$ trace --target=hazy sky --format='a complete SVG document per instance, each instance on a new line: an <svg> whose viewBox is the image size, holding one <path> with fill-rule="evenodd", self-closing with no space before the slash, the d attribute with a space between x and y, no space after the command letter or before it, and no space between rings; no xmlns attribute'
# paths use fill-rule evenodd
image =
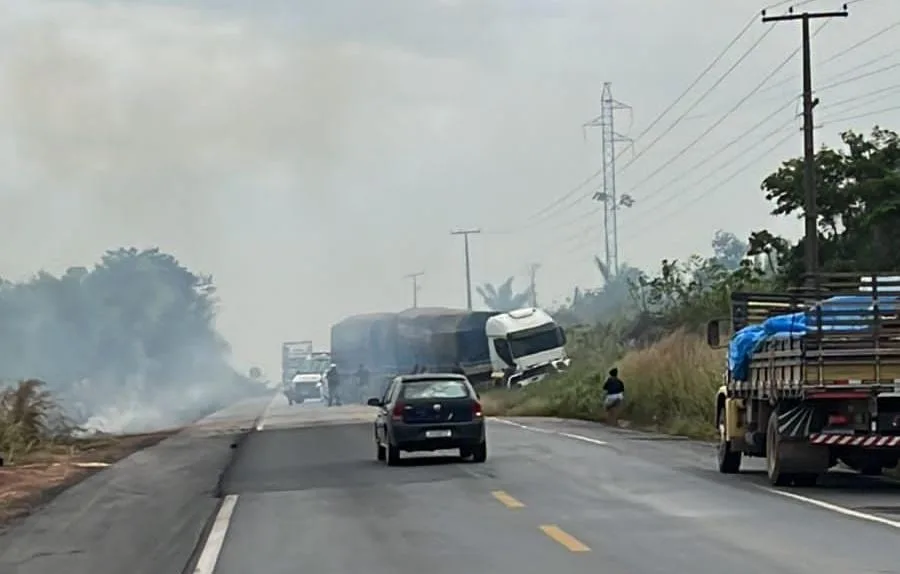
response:
<svg viewBox="0 0 900 574"><path fill-rule="evenodd" d="M0 221L5 247L0 253L0 276L22 277L42 267L53 271L94 261L106 247L160 245L191 267L214 274L223 301L220 325L242 365L256 361L275 371L281 340L311 337L326 346L330 323L355 312L398 309L410 305L411 289L403 274L423 270L421 305L465 305L462 238L449 236L452 227L481 227L486 232L472 239L473 282L500 281L540 261L539 292L544 304L600 282L590 256L602 252L600 221L589 199L565 203L533 225L524 223L599 168L600 130L583 135L581 124L599 114L603 82L612 81L614 97L634 108L617 116L617 132L636 138L763 6L756 1L576 0L190 0L169 1L5 0L0 5ZM756 51L677 127L648 149L648 145L770 26L757 22L726 58L684 102L634 145L639 157L618 173L618 189L638 202L620 215L621 260L651 269L659 260L704 252L718 227L743 235L763 225L794 235L800 223L772 220L758 185L763 176L803 148L792 101L801 90L797 57L762 90L675 162L669 161L725 114L800 44L800 24L777 24ZM900 55L893 54L900 26L850 53L842 51L900 18L893 0L860 0L851 4L851 18L830 22L815 39L815 79L820 91L818 142L832 143L845 127L867 130L876 122L900 129L900 113L887 111L900 93ZM774 111L773 118L717 156L715 152ZM834 9L840 3L822 1L806 7ZM589 196L599 181L571 198Z"/></svg>

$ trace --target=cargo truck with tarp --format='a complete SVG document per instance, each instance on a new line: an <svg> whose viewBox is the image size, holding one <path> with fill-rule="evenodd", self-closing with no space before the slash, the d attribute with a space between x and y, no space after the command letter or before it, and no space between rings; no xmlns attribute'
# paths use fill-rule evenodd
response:
<svg viewBox="0 0 900 574"><path fill-rule="evenodd" d="M773 485L814 486L820 475L839 463L870 476L897 465L900 454L900 318L898 312L900 277L866 276L858 274L834 273L816 275L810 286L777 293L732 293L730 327L722 320L709 321L706 338L712 347L728 346L724 383L715 396L714 420L719 433L718 468L721 473L738 473L744 456L765 458L768 478ZM719 343L728 335L727 345Z"/></svg>
<svg viewBox="0 0 900 574"><path fill-rule="evenodd" d="M417 367L433 372L454 370L459 366L474 383L490 379L491 365L487 339L484 328L486 321L496 312L472 311L435 307L410 309L396 313L376 313L349 317L333 325L331 333L332 355L340 373L350 375L362 364L382 383L399 373L409 373Z"/></svg>
<svg viewBox="0 0 900 574"><path fill-rule="evenodd" d="M473 383L490 380L491 363L485 326L489 318L499 313L492 311L471 311L437 307L409 309L398 313L398 348L404 351L401 355L401 372L406 372L403 367L411 368L417 365L433 372L448 372L460 368Z"/></svg>

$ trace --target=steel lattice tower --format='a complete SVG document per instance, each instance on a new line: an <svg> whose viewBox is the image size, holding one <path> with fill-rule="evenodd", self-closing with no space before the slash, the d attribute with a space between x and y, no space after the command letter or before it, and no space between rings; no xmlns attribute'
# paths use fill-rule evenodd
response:
<svg viewBox="0 0 900 574"><path fill-rule="evenodd" d="M602 189L593 195L593 199L604 203L604 237L605 263L610 274L615 275L619 268L619 260L617 214L620 203L616 190L616 170L615 166L616 154L616 143L632 141L615 131L615 111L624 109L631 110L630 106L614 99L612 95L611 82L604 82L601 98L601 115L584 124L584 127L600 127L602 136Z"/></svg>

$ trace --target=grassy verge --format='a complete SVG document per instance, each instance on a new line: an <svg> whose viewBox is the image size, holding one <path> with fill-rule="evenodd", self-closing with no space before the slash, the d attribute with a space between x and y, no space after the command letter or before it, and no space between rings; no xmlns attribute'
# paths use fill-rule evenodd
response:
<svg viewBox="0 0 900 574"><path fill-rule="evenodd" d="M607 370L615 364L626 384L626 402L620 418L633 427L698 438L711 438L712 404L716 389L721 385L724 357L723 352L709 348L703 338L680 330L647 348L625 352L618 358L614 352L599 353L582 349L575 356L572 369L566 373L516 391L490 391L483 394L484 411L490 415L525 416L547 416L604 422L602 386Z"/></svg>

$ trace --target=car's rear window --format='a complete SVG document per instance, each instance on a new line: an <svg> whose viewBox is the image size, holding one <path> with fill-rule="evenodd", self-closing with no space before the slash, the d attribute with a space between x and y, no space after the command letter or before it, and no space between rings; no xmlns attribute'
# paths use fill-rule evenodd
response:
<svg viewBox="0 0 900 574"><path fill-rule="evenodd" d="M423 381L405 382L402 387L401 397L405 399L431 399L444 398L448 399L465 398L469 396L469 392L467 386L463 382L456 380L427 380Z"/></svg>

